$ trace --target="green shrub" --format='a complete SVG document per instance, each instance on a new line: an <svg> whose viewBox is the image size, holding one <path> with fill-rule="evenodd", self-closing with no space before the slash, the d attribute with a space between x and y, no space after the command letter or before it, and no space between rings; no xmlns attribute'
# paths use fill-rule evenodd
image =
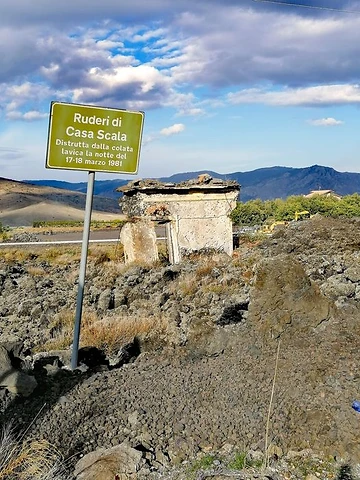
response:
<svg viewBox="0 0 360 480"><path fill-rule="evenodd" d="M245 452L241 452L237 453L232 461L228 465L230 469L235 470L241 470L247 467L248 465L247 460L247 456Z"/></svg>
<svg viewBox="0 0 360 480"><path fill-rule="evenodd" d="M190 473L195 473L201 470L205 470L211 468L216 458L213 454L208 454L193 462L190 468Z"/></svg>
<svg viewBox="0 0 360 480"><path fill-rule="evenodd" d="M278 199L262 201L261 199L252 200L243 203L239 202L229 217L235 225L249 225L247 226L259 225L276 221L291 221L295 219L295 212L307 210L311 216L318 213L326 217L331 217L335 218L342 217L360 217L360 195L356 193L354 194L345 196L340 199L333 196L326 197L322 196L314 196L310 198L302 196L291 196L285 199Z"/></svg>
<svg viewBox="0 0 360 480"><path fill-rule="evenodd" d="M83 221L71 220L55 220L51 221L35 220L33 223L33 228L41 228L48 227L46 228L57 227L61 227L65 228L72 227L83 227L84 223ZM114 220L106 221L108 220L100 221L91 221L91 227L96 229L105 228L120 228L127 222L119 219L120 220Z"/></svg>

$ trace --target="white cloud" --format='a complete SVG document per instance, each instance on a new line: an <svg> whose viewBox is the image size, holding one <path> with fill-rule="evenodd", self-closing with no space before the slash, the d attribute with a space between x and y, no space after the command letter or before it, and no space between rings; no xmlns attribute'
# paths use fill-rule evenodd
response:
<svg viewBox="0 0 360 480"><path fill-rule="evenodd" d="M66 100L68 96L66 91L61 91L55 90L46 85L27 82L11 85L0 84L0 109L2 103L5 117L8 120L19 120L32 121L47 118L49 113L49 107L50 103L53 99L62 100Z"/></svg>
<svg viewBox="0 0 360 480"><path fill-rule="evenodd" d="M360 65L355 59L360 55L360 45L357 38L360 27L360 16L346 16L305 18L283 9L276 12L236 7L219 9L215 8L201 15L193 12L184 13L178 17L178 24L186 39L178 65L173 68L172 75L179 80L217 87L264 82L272 84L305 85L320 83L345 83L360 76Z"/></svg>
<svg viewBox="0 0 360 480"><path fill-rule="evenodd" d="M8 164L12 161L23 158L24 154L21 149L15 148L10 148L0 147L0 162L4 164Z"/></svg>
<svg viewBox="0 0 360 480"><path fill-rule="evenodd" d="M10 120L17 120L34 121L43 119L48 117L48 113L44 113L34 110L23 113L15 110L11 110L6 114L6 118Z"/></svg>
<svg viewBox="0 0 360 480"><path fill-rule="evenodd" d="M169 127L163 128L160 132L160 134L165 136L169 136L180 133L181 132L185 130L185 125L180 123L179 124L175 124Z"/></svg>
<svg viewBox="0 0 360 480"><path fill-rule="evenodd" d="M325 118L309 120L308 123L314 126L335 126L342 125L344 122L336 119L332 117L327 117Z"/></svg>
<svg viewBox="0 0 360 480"><path fill-rule="evenodd" d="M122 42L118 42L107 39L105 40L100 40L96 42L97 47L104 50L117 49L123 48L124 46Z"/></svg>
<svg viewBox="0 0 360 480"><path fill-rule="evenodd" d="M333 105L360 104L360 84L351 85L327 85L293 89L288 88L278 91L271 91L258 88L246 89L235 93L231 93L227 95L228 101L232 104L245 104L258 103L276 106L326 106Z"/></svg>
<svg viewBox="0 0 360 480"><path fill-rule="evenodd" d="M148 30L142 34L133 35L135 36L132 39L133 42L141 42L141 43L149 41L149 40L163 36L165 34L165 30L163 29L157 29L155 30Z"/></svg>
<svg viewBox="0 0 360 480"><path fill-rule="evenodd" d="M95 68L90 70L85 77L84 86L78 86L74 91L72 100L77 103L107 103L108 105L131 109L144 109L157 107L165 104L168 99L172 94L171 82L169 78L153 67L146 65L140 65L136 67L130 66L107 69Z"/></svg>

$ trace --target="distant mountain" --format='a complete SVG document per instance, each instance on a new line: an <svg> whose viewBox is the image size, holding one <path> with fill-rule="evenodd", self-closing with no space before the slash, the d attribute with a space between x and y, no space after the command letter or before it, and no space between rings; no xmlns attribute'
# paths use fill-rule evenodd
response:
<svg viewBox="0 0 360 480"><path fill-rule="evenodd" d="M241 198L245 201L251 199L259 198L263 200L278 198L285 198L292 195L301 195L306 194L313 190L324 189L332 190L341 195L345 195L360 192L360 173L338 172L332 168L315 165L310 167L304 168L275 167L256 170L255 171L236 174L231 174L229 177L238 181L243 187L241 190Z"/></svg>
<svg viewBox="0 0 360 480"><path fill-rule="evenodd" d="M241 185L240 197L242 201L258 198L262 200L267 200L277 198L285 198L291 195L297 195L308 194L311 190L324 189L330 189L341 195L345 195L360 192L360 173L339 172L329 167L314 165L310 167L302 168L281 167L277 166L258 169L247 172L237 172L224 175L211 171L203 170L195 172L178 173L169 177L158 178L160 181L177 183L194 178L203 173L208 173L215 178L235 180ZM119 198L120 194L115 190L129 182L120 178L119 180L95 180L94 194L110 198ZM87 188L87 182L78 183L64 182L53 180L32 180L27 182L32 184L66 189L85 193Z"/></svg>
<svg viewBox="0 0 360 480"><path fill-rule="evenodd" d="M95 180L94 191L94 195L100 196L108 198L118 199L122 195L115 191L119 187L127 184L128 180L120 180ZM70 190L83 193L86 193L87 189L87 182L71 183L71 182L52 180L24 180L24 182L40 186L50 186L56 188Z"/></svg>

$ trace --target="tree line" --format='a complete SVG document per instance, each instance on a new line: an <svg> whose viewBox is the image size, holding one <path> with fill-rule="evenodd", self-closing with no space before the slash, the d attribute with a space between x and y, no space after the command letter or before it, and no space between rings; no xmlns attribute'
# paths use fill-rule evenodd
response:
<svg viewBox="0 0 360 480"><path fill-rule="evenodd" d="M345 196L340 199L334 196L327 197L318 195L309 198L302 196L291 196L285 199L281 199L267 200L263 201L259 199L251 200L244 203L239 202L231 214L231 219L235 225L247 225L251 226L278 221L288 221L295 220L296 212L301 212L308 211L309 215L320 214L323 216L336 218L341 217L360 217L360 196L357 192L353 194Z"/></svg>

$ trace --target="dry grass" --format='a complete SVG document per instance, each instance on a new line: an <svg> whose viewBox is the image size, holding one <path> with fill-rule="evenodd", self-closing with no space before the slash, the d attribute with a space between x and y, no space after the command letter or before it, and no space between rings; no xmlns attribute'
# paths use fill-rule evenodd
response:
<svg viewBox="0 0 360 480"><path fill-rule="evenodd" d="M254 250L249 252L248 250L245 251L246 255L245 253L239 250L233 253L233 255L232 264L237 267L242 268L252 268L259 260L260 255L258 251Z"/></svg>
<svg viewBox="0 0 360 480"><path fill-rule="evenodd" d="M34 277L41 276L49 275L49 273L45 271L45 269L44 268L32 265L27 268L27 273L30 275Z"/></svg>
<svg viewBox="0 0 360 480"><path fill-rule="evenodd" d="M103 244L103 245L90 246L88 249L88 263L91 263L95 265L103 265L105 266L109 263L115 263L119 265L123 265L124 258L122 245L111 246ZM62 265L67 265L67 264L80 262L81 256L81 245L71 247L67 246L61 246L53 247L45 252L41 259L48 261L53 264Z"/></svg>
<svg viewBox="0 0 360 480"><path fill-rule="evenodd" d="M3 428L0 440L0 480L61 480L66 478L61 455L57 449L45 440L28 440L14 434L9 425Z"/></svg>
<svg viewBox="0 0 360 480"><path fill-rule="evenodd" d="M242 272L242 277L245 282L247 284L251 282L254 277L254 272L251 270L247 270Z"/></svg>
<svg viewBox="0 0 360 480"><path fill-rule="evenodd" d="M98 286L105 288L113 284L118 277L124 274L124 273L129 267L122 263L118 261L112 260L103 263L101 263L100 268L98 262L98 272L101 267L100 273L97 280L99 282Z"/></svg>
<svg viewBox="0 0 360 480"><path fill-rule="evenodd" d="M187 274L183 275L171 284L170 290L174 293L179 293L183 296L191 296L196 294L199 290L199 281L196 277L196 274L191 272Z"/></svg>
<svg viewBox="0 0 360 480"><path fill-rule="evenodd" d="M216 264L214 260L210 257L208 258L204 258L200 263L196 269L196 273L195 274L197 279L201 279L212 274L213 270L216 266Z"/></svg>
<svg viewBox="0 0 360 480"><path fill-rule="evenodd" d="M78 269L74 269L64 273L64 277L65 277L68 284L74 286L72 285L77 284L79 277L79 271Z"/></svg>
<svg viewBox="0 0 360 480"><path fill-rule="evenodd" d="M238 271L236 276L230 273L227 265L222 262L220 257L218 261L214 256L207 257L203 255L199 258L199 262L196 266L195 272L186 273L180 276L171 286L171 291L175 294L179 292L183 296L199 295L206 293L222 294L226 290L227 294L235 293L239 286L249 282L253 276L253 272L246 264L236 265Z"/></svg>
<svg viewBox="0 0 360 480"><path fill-rule="evenodd" d="M58 248L53 248L47 250L44 255L41 256L43 261L44 260L48 262L53 265L57 265L61 266L68 265L74 263L79 263L81 258L81 250L76 248L70 250L56 249Z"/></svg>
<svg viewBox="0 0 360 480"><path fill-rule="evenodd" d="M111 261L116 262L124 262L124 256L123 245L119 243L115 245L90 245L88 252L88 257L93 260L95 264L103 264Z"/></svg>
<svg viewBox="0 0 360 480"><path fill-rule="evenodd" d="M8 263L21 262L36 258L38 262L45 261L52 265L66 265L72 263L80 262L81 254L81 245L56 245L45 248L42 246L37 246L35 241L33 245L25 248L3 247L1 250L1 257ZM89 247L88 254L88 261L97 264L105 264L110 261L122 263L124 258L123 253L123 249L121 245L114 246L105 244L92 247Z"/></svg>
<svg viewBox="0 0 360 480"><path fill-rule="evenodd" d="M75 311L69 309L65 309L55 314L53 321L49 326L52 338L43 345L39 345L35 347L34 351L60 350L69 348L73 341L73 333L75 318ZM98 319L94 312L88 312L84 311L82 317L82 324L94 322Z"/></svg>
<svg viewBox="0 0 360 480"><path fill-rule="evenodd" d="M107 354L115 353L123 346L133 340L135 336L142 338L145 336L158 336L165 332L167 328L167 320L163 317L140 317L131 316L98 318L95 312L83 312L81 326L80 346L94 346L102 350ZM42 351L66 349L72 344L75 314L72 310L66 309L56 315L51 327L53 338L45 344L37 347L35 351Z"/></svg>
<svg viewBox="0 0 360 480"><path fill-rule="evenodd" d="M224 293L224 285L220 283L212 283L210 284L205 286L203 290L205 294L206 293L212 293L218 295L222 295L220 294Z"/></svg>
<svg viewBox="0 0 360 480"><path fill-rule="evenodd" d="M91 323L85 323L81 332L80 342L82 346L95 346L101 349L107 354L111 354L115 353L123 346L132 341L135 337L154 336L158 336L166 332L167 326L167 322L165 318L151 317L141 318L129 316L120 318L107 318Z"/></svg>
<svg viewBox="0 0 360 480"><path fill-rule="evenodd" d="M6 263L10 263L11 264L17 262L22 262L29 259L33 258L33 253L30 252L26 249L5 248L1 248L1 257Z"/></svg>

